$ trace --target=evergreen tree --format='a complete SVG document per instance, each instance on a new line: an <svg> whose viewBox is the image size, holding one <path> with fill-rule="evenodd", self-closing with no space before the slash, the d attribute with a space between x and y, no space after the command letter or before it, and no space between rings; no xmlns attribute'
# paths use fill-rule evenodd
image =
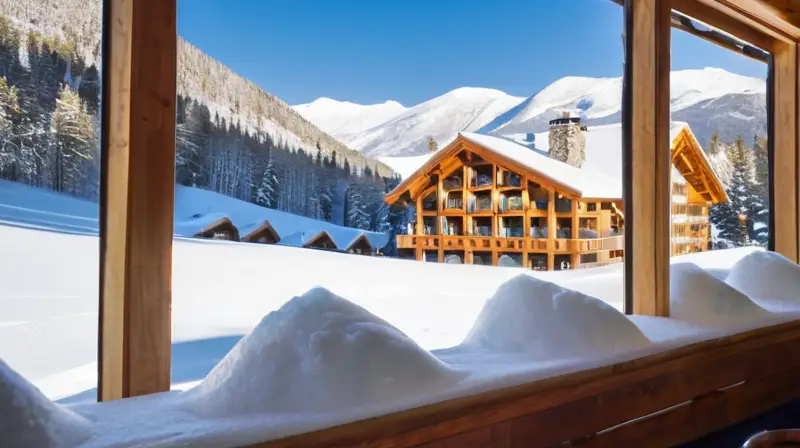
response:
<svg viewBox="0 0 800 448"><path fill-rule="evenodd" d="M436 141L431 137L429 137L428 140L428 150L430 153L434 153L438 151L438 145Z"/></svg>
<svg viewBox="0 0 800 448"><path fill-rule="evenodd" d="M768 237L766 228L761 225L765 211L765 207L761 198L758 193L755 178L755 168L753 154L745 148L742 137L737 137L727 154L733 168L733 172L728 190L729 202L717 204L711 210L710 217L711 221L720 233L720 237L729 241L733 246L754 245L762 245L766 243Z"/></svg>
<svg viewBox="0 0 800 448"><path fill-rule="evenodd" d="M53 170L53 186L56 191L63 191L76 194L82 189L83 174L87 171L91 163L95 147L94 132L92 118L88 113L77 92L64 85L59 93L56 105L51 122L54 150L51 155L54 159Z"/></svg>
<svg viewBox="0 0 800 448"><path fill-rule="evenodd" d="M710 140L708 148L708 154L712 156L716 155L720 152L722 148L720 144L719 132L715 130Z"/></svg>
<svg viewBox="0 0 800 448"><path fill-rule="evenodd" d="M11 86L9 86L5 77L0 77L0 177L5 177L4 172L14 163L14 158L13 143L15 139L14 130L14 124L17 120L20 112L17 89Z"/></svg>
<svg viewBox="0 0 800 448"><path fill-rule="evenodd" d="M755 162L755 180L757 184L757 190L764 206L768 208L769 200L769 189L768 144L767 139L755 136L754 140L753 151ZM766 225L766 218L764 221Z"/></svg>
<svg viewBox="0 0 800 448"><path fill-rule="evenodd" d="M270 208L277 208L279 184L272 158L270 156L264 171L261 184L258 189L256 195L256 203L259 205Z"/></svg>
<svg viewBox="0 0 800 448"><path fill-rule="evenodd" d="M347 189L345 197L345 208L346 226L366 230L368 230L370 226L370 215L366 212L362 192L358 185L352 183Z"/></svg>

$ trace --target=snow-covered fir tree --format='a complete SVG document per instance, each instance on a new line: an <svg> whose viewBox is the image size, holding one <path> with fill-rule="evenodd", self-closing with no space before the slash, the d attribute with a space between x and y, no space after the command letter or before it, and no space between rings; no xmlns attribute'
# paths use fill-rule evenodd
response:
<svg viewBox="0 0 800 448"><path fill-rule="evenodd" d="M357 228L365 230L369 230L370 226L370 216L365 210L365 205L362 190L358 184L352 184L348 186L345 198L346 199L345 208L346 225L349 227Z"/></svg>
<svg viewBox="0 0 800 448"><path fill-rule="evenodd" d="M711 222L719 232L719 236L733 246L756 245L765 245L768 237L767 230L760 223L766 208L762 198L759 194L756 179L754 154L746 148L742 137L737 137L734 143L730 148L727 155L733 169L727 193L729 197L729 202L723 202L712 207L710 213Z"/></svg>
<svg viewBox="0 0 800 448"><path fill-rule="evenodd" d="M273 163L272 159L270 156L264 170L261 183L257 190L255 202L260 205L266 207L273 208L277 205L278 189L279 183Z"/></svg>
<svg viewBox="0 0 800 448"><path fill-rule="evenodd" d="M16 137L14 130L14 124L18 119L20 113L17 89L9 85L5 77L0 77L0 175L11 166L14 160L14 141Z"/></svg>
<svg viewBox="0 0 800 448"><path fill-rule="evenodd" d="M78 94L64 84L59 93L51 121L52 143L51 161L53 189L78 195L83 191L84 175L92 164L93 157L97 144L94 138L93 119L87 112Z"/></svg>

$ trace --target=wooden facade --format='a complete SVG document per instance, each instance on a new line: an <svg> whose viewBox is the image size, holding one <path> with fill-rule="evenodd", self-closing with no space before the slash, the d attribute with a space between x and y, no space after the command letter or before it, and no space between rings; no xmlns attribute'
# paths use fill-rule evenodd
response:
<svg viewBox="0 0 800 448"><path fill-rule="evenodd" d="M238 228L233 224L229 218L223 217L202 229L193 236L197 238L233 241L239 241L240 239Z"/></svg>
<svg viewBox="0 0 800 448"><path fill-rule="evenodd" d="M556 270L602 266L623 260L625 219L622 197L602 198L585 197L575 189L555 181L542 167L524 165L504 157L492 149L460 136L386 196L387 203L414 204L416 220L410 227L409 235L397 235L397 247L401 253L422 261L524 267L535 270ZM672 254L706 251L709 240L709 205L727 200L727 196L693 135L685 127L674 137L672 147L672 235Z"/></svg>
<svg viewBox="0 0 800 448"><path fill-rule="evenodd" d="M345 252L354 254L363 255L371 255L373 252L373 247L366 235L362 234L355 239L346 249L345 247Z"/></svg>
<svg viewBox="0 0 800 448"><path fill-rule="evenodd" d="M248 242L266 244L277 244L280 240L280 236L267 219L261 225L257 226L246 234L241 235L241 242Z"/></svg>
<svg viewBox="0 0 800 448"><path fill-rule="evenodd" d="M672 446L735 423L776 405L800 397L798 388L800 324L792 322L685 346L643 358L368 419L257 445L263 447L318 446L379 446L440 448L465 446L494 448L551 446L567 441L590 446ZM101 181L100 224L99 400L110 400L170 390L172 244L175 141L176 7L175 0L106 0L104 5L102 177ZM768 99L770 159L770 249L798 262L798 160L798 43L800 39L800 17L794 2L780 0L625 0L626 70L623 128L625 136L625 240L626 260L625 279L629 313L666 316L669 312L670 198L669 156L662 138L668 125L669 55L669 11L673 9L756 45L771 54ZM415 196L428 186L415 186Z"/></svg>

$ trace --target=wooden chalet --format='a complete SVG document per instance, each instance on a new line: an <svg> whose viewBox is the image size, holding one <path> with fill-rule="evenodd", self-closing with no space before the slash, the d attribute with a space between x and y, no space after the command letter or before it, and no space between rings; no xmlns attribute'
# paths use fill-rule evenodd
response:
<svg viewBox="0 0 800 448"><path fill-rule="evenodd" d="M427 261L507 266L523 266L536 270L556 270L603 265L623 260L625 218L622 194L621 126L615 125L590 129L580 123L580 119L566 116L551 122L551 131L530 140L546 142L526 144L512 139L468 133L462 133L386 196L387 203L415 204L416 221L411 226L410 235L397 235L397 245L401 255ZM703 151L687 125L675 122L671 127L672 189L672 254L706 251L709 238L709 205L728 200L725 192ZM553 146L567 148L560 158ZM571 163L572 155L583 160Z"/></svg>
<svg viewBox="0 0 800 448"><path fill-rule="evenodd" d="M366 234L362 233L357 237L345 248L345 252L354 254L363 255L371 255L374 251L374 249Z"/></svg>
<svg viewBox="0 0 800 448"><path fill-rule="evenodd" d="M437 262L450 250L463 250L467 261L482 237L490 241L487 252L526 254L547 254L547 265L554 268L556 254L581 262L580 255L624 250L625 312L644 316L670 316L670 255L676 250L673 236L673 168L685 177L687 202L700 197L706 202L724 199L707 174L695 177L687 167L703 170L696 148L685 144L671 149L669 110L671 27L678 28L768 64L768 135L770 158L770 249L797 263L799 256L798 190L800 9L794 1L782 0L619 0L624 6L625 59L621 137L623 158L621 194L596 195L536 164L529 165L496 151L485 141L463 135L387 199L393 203L405 194L423 212L413 235L404 236L403 246L416 254L435 249ZM800 322L793 321L677 347L656 354L495 390L477 391L472 395L325 428L252 446L265 447L391 446L400 448L598 446L675 446L741 422L784 403L800 400ZM100 207L100 290L98 348L98 400L106 401L170 391L172 336L172 250L174 217L177 48L176 0L108 0L104 1L102 160ZM482 166L491 168L489 223L514 212L527 223L537 218L557 230L561 212L569 223L568 238L534 238L528 235L501 237L500 230L515 226L492 222L491 236L440 234L441 218L461 219L462 230L474 231L477 216L469 209L470 197L481 191L469 183ZM580 238L581 219L592 218L596 212L598 238ZM616 217L624 242L603 233ZM461 173L461 193L443 184L454 173ZM430 211L437 228L425 234L425 213ZM435 209L425 210L424 198L436 193ZM562 198L569 200L569 211L559 212L555 204ZM535 206L547 196L547 211ZM504 181L519 176L519 187ZM500 195L522 199L499 201Z"/></svg>
<svg viewBox="0 0 800 448"><path fill-rule="evenodd" d="M277 244L281 239L279 235L267 219L262 221L263 222L252 224L241 229L241 242L247 242L265 244Z"/></svg>
<svg viewBox="0 0 800 448"><path fill-rule="evenodd" d="M338 248L332 236L324 230L313 233L307 232L297 232L289 235L282 239L279 244L298 247L319 249L332 250L337 250Z"/></svg>
<svg viewBox="0 0 800 448"><path fill-rule="evenodd" d="M207 239L211 239L233 241L240 241L239 229L233 223L227 215L212 214L210 215L195 215L189 221L175 222L175 233L180 236Z"/></svg>

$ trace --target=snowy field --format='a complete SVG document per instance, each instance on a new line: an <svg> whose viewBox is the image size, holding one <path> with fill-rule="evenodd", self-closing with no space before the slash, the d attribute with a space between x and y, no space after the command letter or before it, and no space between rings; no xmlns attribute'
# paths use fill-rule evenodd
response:
<svg viewBox="0 0 800 448"><path fill-rule="evenodd" d="M42 446L53 436L72 445L105 447L147 442L148 446L244 444L301 432L495 388L628 359L695 341L795 318L800 307L800 268L786 259L755 249L728 250L674 258L671 281L673 318L626 317L618 311L622 305L622 264L583 270L543 273L508 268L437 264L340 254L288 247L176 238L174 246L173 309L173 392L121 402L95 404L97 324L98 238L80 227L87 218L79 202L31 197L23 207L12 198L0 196L0 357L0 438L16 446Z"/></svg>

